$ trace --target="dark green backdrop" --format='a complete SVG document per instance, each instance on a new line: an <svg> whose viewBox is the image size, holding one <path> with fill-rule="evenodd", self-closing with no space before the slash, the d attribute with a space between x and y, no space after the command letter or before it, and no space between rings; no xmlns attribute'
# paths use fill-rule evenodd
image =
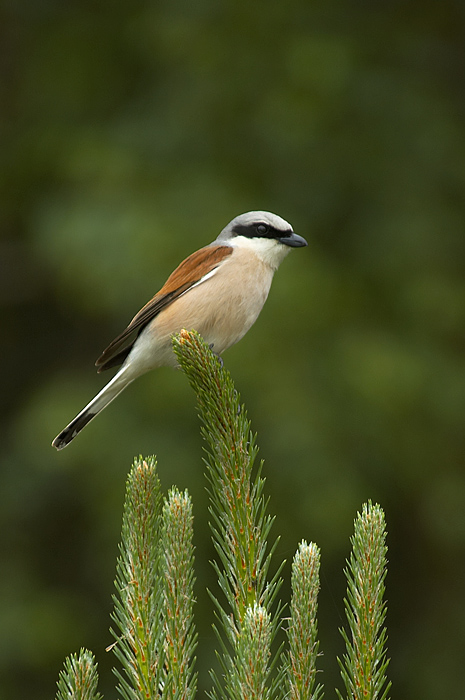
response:
<svg viewBox="0 0 465 700"><path fill-rule="evenodd" d="M369 497L384 506L389 530L388 621L393 697L409 700L459 697L463 693L465 490L465 261L465 5L457 0L404 2L173 0L144 2L5 0L0 24L1 130L0 278L2 371L0 457L0 697L50 699L64 656L86 645L95 652L102 674L101 691L113 698L108 626L125 480L133 455L157 453L163 485L190 489L195 505L200 686L205 689L215 641L206 584L215 590L200 437L193 396L182 374L165 369L137 381L63 453L55 453L49 442L104 383L93 369L94 360L186 254L211 241L234 215L250 209L271 209L290 221L309 241L309 248L292 252L277 274L268 303L255 327L224 359L249 410L258 437L279 544L276 558L290 560L300 539L314 540L322 547L321 644L328 699L339 682L335 655L344 653L337 629L343 622L344 565L355 513Z"/></svg>

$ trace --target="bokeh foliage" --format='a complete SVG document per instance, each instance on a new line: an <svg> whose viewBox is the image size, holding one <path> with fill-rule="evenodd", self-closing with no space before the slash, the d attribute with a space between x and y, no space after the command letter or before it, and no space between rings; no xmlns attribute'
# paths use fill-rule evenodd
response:
<svg viewBox="0 0 465 700"><path fill-rule="evenodd" d="M0 606L0 671L4 694L39 699L53 696L56 673L65 655L83 645L99 653L112 639L100 635L106 624L127 465L137 453L156 453L168 472L162 476L164 490L173 482L191 492L197 513L206 511L200 440L192 395L182 374L163 369L135 383L62 454L53 452L49 441L102 385L92 362L184 256L213 239L224 224L241 211L264 207L285 216L310 243L308 250L293 251L276 276L268 303L254 329L224 357L259 435L268 491L280 523L280 554L290 559L302 536L317 542L322 551L320 631L326 687L335 687L342 642L334 634L344 613L336 604L345 591L342 569L354 512L370 497L383 505L390 526L388 591L390 675L399 698L458 697L462 689L464 637L465 451L465 229L465 11L462 2L346 3L341 0L235 3L230 0L112 3L6 0L1 10L0 115L0 296L2 320L2 368L0 464L1 549ZM212 551L206 521L195 519L198 585L209 585ZM99 663L104 695L113 682L104 658ZM199 659L199 687L206 683L210 659ZM210 619L199 632L214 645Z"/></svg>

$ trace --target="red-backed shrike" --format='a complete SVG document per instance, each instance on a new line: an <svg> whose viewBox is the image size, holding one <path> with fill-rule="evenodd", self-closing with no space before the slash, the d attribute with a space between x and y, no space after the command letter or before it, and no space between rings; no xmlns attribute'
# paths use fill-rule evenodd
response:
<svg viewBox="0 0 465 700"><path fill-rule="evenodd" d="M274 273L291 248L307 246L306 240L293 232L291 225L275 214L255 210L234 218L221 232L214 242L189 256L177 267L157 294L140 310L121 334L115 338L96 361L98 372L121 365L120 370L94 398L53 441L52 445L59 450L67 446L84 427L136 378L148 371L164 365L177 366L170 336L184 328L197 330L218 355L240 340L256 320L267 298Z"/></svg>

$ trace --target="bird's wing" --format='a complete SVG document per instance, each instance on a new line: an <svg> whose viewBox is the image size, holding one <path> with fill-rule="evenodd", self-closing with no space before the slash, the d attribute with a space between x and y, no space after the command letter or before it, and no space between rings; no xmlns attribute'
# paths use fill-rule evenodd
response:
<svg viewBox="0 0 465 700"><path fill-rule="evenodd" d="M231 254L233 250L232 246L212 245L200 249L189 256L177 267L160 290L134 317L124 331L113 340L96 361L95 365L99 368L99 372L121 363L130 351L132 344L124 350L117 352L134 331L140 332L147 324L165 308L219 266L224 259Z"/></svg>

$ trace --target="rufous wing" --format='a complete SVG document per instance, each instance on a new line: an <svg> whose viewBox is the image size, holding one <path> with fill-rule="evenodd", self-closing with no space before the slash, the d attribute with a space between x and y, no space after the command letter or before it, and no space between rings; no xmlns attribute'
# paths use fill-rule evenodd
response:
<svg viewBox="0 0 465 700"><path fill-rule="evenodd" d="M121 364L130 352L135 339L127 346L120 350L124 344L134 332L140 332L148 323L182 294L186 292L193 286L198 283L209 273L219 266L223 260L231 254L233 250L232 246L212 245L200 249L184 260L174 271L160 290L134 317L125 330L114 339L95 362L99 372Z"/></svg>

